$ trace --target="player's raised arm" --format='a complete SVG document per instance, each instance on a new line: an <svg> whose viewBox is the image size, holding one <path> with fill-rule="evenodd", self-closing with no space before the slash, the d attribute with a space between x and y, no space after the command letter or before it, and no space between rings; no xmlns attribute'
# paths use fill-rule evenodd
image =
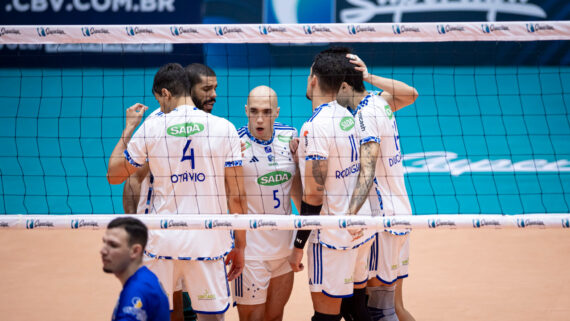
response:
<svg viewBox="0 0 570 321"><path fill-rule="evenodd" d="M127 108L126 115L126 126L122 133L122 135L114 149L109 159L107 177L110 184L118 184L122 183L142 165L133 160L126 151L127 147L136 128L140 123L144 114L148 107L139 103Z"/></svg>
<svg viewBox="0 0 570 321"><path fill-rule="evenodd" d="M365 64L356 54L347 54L347 58L349 58L351 63L355 64L355 69L363 72L363 79L367 82L378 88L383 90L381 95L389 104L394 113L402 108L412 104L418 98L418 93L415 88L401 81L396 80L375 75L369 73Z"/></svg>

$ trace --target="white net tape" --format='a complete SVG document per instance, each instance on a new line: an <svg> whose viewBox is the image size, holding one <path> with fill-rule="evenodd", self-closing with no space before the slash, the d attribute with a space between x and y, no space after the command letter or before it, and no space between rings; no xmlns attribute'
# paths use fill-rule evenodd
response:
<svg viewBox="0 0 570 321"><path fill-rule="evenodd" d="M334 216L258 215L205 215L140 215L135 217L140 219L151 229L186 229L197 230L201 229L274 230L318 229L322 228L329 229L364 228L383 229L396 228L427 229L435 229L440 228L457 229L502 228L559 228L570 229L570 214L537 214L515 215L412 215L385 217L347 216ZM103 228L113 219L122 215L0 215L0 228L33 229L92 229Z"/></svg>

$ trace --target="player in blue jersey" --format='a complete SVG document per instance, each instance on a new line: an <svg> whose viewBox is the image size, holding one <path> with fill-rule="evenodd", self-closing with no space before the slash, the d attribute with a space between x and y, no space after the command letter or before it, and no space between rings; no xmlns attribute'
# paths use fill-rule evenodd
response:
<svg viewBox="0 0 570 321"><path fill-rule="evenodd" d="M169 301L157 277L146 267L142 265L142 258L148 238L147 227L139 220L129 217L122 217L112 220L108 225L103 240L103 246L100 252L103 264L103 271L107 273L113 273L119 280L123 286L119 299L113 313L112 320L161 321L170 320Z"/></svg>
<svg viewBox="0 0 570 321"><path fill-rule="evenodd" d="M258 86L249 93L246 108L249 123L237 130L244 147L243 153L244 157L243 168L249 214L292 215L292 199L300 209L301 195L300 176L289 144L297 135L296 129L275 121L279 114L277 96L274 90L266 86ZM234 282L233 295L238 307L239 316L241 321L283 320L284 307L290 296L293 285L293 272L287 260L292 251L291 247L293 234L292 230L273 230L271 231L247 231L247 246L245 252L245 265L243 273Z"/></svg>

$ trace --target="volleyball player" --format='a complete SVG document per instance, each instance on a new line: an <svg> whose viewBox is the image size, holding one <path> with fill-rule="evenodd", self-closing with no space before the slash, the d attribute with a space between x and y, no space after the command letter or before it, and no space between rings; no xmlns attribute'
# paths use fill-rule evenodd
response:
<svg viewBox="0 0 570 321"><path fill-rule="evenodd" d="M313 115L306 121L301 130L301 139L299 147L299 164L303 185L303 195L300 215L344 215L348 210L349 200L346 196L351 194L355 187L359 164L354 117L346 108L339 105L335 100L344 78L344 71L340 63L340 56L332 50L325 50L315 57L307 82L307 97L312 101ZM302 270L301 260L305 243L310 236L308 252L309 284L314 310L313 321L341 319L340 310L342 297L352 296L354 283L365 283L368 278L367 261L372 231L365 230L360 238L356 239L346 230L297 231L291 263L294 271ZM364 205L360 213L370 215L370 211ZM362 297L362 308L366 313L366 307Z"/></svg>
<svg viewBox="0 0 570 321"><path fill-rule="evenodd" d="M190 84L184 68L177 64L168 64L160 68L154 79L153 92L161 107L161 112L145 121L131 139L131 135L139 123L146 107L138 103L127 110L127 125L109 160L108 179L113 184L121 183L147 161L154 176L154 197L151 213L192 214L201 213L226 214L229 206L230 213L243 213L247 207L243 179L240 145L236 129L229 121L204 112L195 107L188 91ZM158 275L167 292L171 294L182 284L188 291L199 320L223 320L223 314L229 307L229 281L235 279L242 272L244 261L245 231L235 231L235 245L232 250L232 239L228 231L218 230L209 231L205 230L192 231L184 230L153 230L150 234L149 245L146 253L145 264ZM227 255L226 262L232 261L232 265L227 277L223 258ZM167 222L165 227L169 228L171 224Z"/></svg>
<svg viewBox="0 0 570 321"><path fill-rule="evenodd" d="M417 96L416 90L408 86L401 86L392 92L400 93L399 105L394 106L396 95L381 95L366 92L361 78L370 78L363 62L358 71L353 68L346 68L346 78L341 87L337 98L339 103L346 106L353 106L352 110L358 122L356 126L360 145L360 158L361 166L357 184L351 199L348 214L356 214L361 206L370 204L373 215L391 216L396 215L411 215L411 207L405 187L403 161L397 125L393 110L411 104ZM372 320L380 320L387 321L398 320L395 308L395 281L407 277L407 272L409 257L409 229L388 228L377 233L375 242L372 246L370 261L370 271L372 278L368 283L368 306ZM362 62L357 56L351 54L349 49L345 48L346 60L351 59L356 63ZM403 317L414 319L403 307L400 288L399 303ZM392 104L388 103L384 97L390 98Z"/></svg>
<svg viewBox="0 0 570 321"><path fill-rule="evenodd" d="M245 110L249 123L238 130L239 138L245 143L243 167L249 214L291 215L292 211L291 199L300 209L301 195L301 182L297 166L289 147L289 142L297 136L297 129L274 121L279 115L278 99L274 90L266 86L258 86L249 93ZM288 262L291 251L293 230L273 230L271 231L247 231L248 244L245 253L245 265L243 273L234 282L234 299L237 304L240 321L282 320L284 307L290 296L293 285L293 272Z"/></svg>
<svg viewBox="0 0 570 321"><path fill-rule="evenodd" d="M112 320L137 320L160 321L169 320L169 312L168 299L157 278L148 268L142 265L142 259L148 236L147 227L139 220L129 217L121 217L113 220L109 223L103 237L103 246L100 251L104 272L114 274L120 281L123 287L113 313Z"/></svg>

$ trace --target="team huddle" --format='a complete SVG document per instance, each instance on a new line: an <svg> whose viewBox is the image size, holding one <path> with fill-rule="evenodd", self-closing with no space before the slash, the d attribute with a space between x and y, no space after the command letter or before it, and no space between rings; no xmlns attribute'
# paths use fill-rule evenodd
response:
<svg viewBox="0 0 570 321"><path fill-rule="evenodd" d="M212 114L216 96L217 80L213 70L199 63L185 67L172 63L161 67L155 76L152 91L161 107L151 113L137 129L148 107L137 103L126 110L126 126L109 160L108 179L111 184L125 183L123 197L125 213L156 214L258 214L291 215L293 203L301 216L318 215L355 215L378 216L411 215L411 208L405 186L400 141L394 112L414 102L417 96L416 90L402 82L369 74L364 63L347 48L336 47L319 52L312 63L307 81L307 97L312 103L312 114L299 130L275 120L279 117L278 97L274 90L264 85L250 90L245 108L249 123L237 130L230 121ZM148 240L134 242L126 223L109 225L101 253L105 271L116 274L124 286L113 315L113 320L189 320L222 320L232 301L237 305L240 320L283 320L284 308L292 292L294 273L303 270L302 258L306 247L309 283L314 312L311 320L414 320L402 306L402 279L407 277L409 254L409 230L388 229L379 231L373 229L273 231L180 230L170 229L148 231ZM113 251L118 252L121 236L131 263L114 264ZM366 92L364 81L370 82L379 92ZM168 296L157 300L156 287L161 287Z"/></svg>

